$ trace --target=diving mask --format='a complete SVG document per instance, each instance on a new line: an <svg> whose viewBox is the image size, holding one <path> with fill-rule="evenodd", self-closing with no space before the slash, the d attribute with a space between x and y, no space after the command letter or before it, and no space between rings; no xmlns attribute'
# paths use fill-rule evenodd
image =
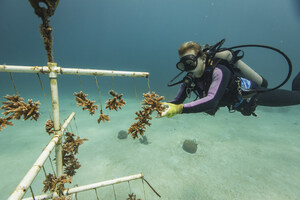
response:
<svg viewBox="0 0 300 200"><path fill-rule="evenodd" d="M196 56L192 54L191 54L181 57L180 61L176 64L177 69L179 69L181 71L189 71L193 70L197 67L198 63L198 59L200 56L198 55Z"/></svg>

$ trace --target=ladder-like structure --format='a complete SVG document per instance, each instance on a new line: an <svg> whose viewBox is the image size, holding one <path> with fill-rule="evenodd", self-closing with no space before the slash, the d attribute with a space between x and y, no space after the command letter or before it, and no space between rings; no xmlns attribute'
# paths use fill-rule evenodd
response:
<svg viewBox="0 0 300 200"><path fill-rule="evenodd" d="M48 74L49 76L51 93L52 107L52 111L54 126L54 135L39 157L8 199L11 200L17 200L22 199L41 169L54 148L55 146L56 173L59 178L63 173L62 139L65 130L75 115L74 111L66 120L62 126L60 122L59 100L58 87L58 75L65 75L63 74L75 75L108 76L144 77L148 78L150 73L144 72L114 71L108 70L83 69L77 68L63 68L56 65L58 64L48 62L48 66L22 66L4 65L0 65L0 72L30 73L35 73ZM92 184L68 189L64 191L64 195L69 195L106 186L137 179L141 179L147 183L151 188L155 193L155 191L145 179L143 174L139 172L139 174ZM25 199L47 199L59 196L55 193L45 194Z"/></svg>

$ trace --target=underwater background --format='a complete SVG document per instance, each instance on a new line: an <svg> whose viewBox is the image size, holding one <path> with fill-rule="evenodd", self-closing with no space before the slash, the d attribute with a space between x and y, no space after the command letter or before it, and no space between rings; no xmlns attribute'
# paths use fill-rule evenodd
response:
<svg viewBox="0 0 300 200"><path fill-rule="evenodd" d="M227 108L221 108L215 117L200 113L176 116L169 119L153 119L145 134L149 142L145 144L130 137L121 141L117 137L119 130L128 130L143 99L142 94L148 92L147 80L143 78L119 77L98 77L102 98L102 105L110 97L108 91L112 89L123 94L127 105L120 111L105 111L110 115L111 123L97 124L97 116L91 116L76 106L73 94L83 89L99 105L99 96L93 76L81 76L82 85L77 76L67 75L60 75L58 79L61 117L61 123L71 112L76 111L76 121L79 136L88 139L80 148L78 156L82 166L74 177L70 188L76 184L83 185L143 172L146 178L162 196L160 199L300 199L300 106L294 106L278 108L257 107L258 117L246 117L238 113L228 113ZM179 87L168 88L167 83L179 73L175 66L178 61L177 49L183 43L190 40L205 44L214 44L226 37L224 48L244 44L259 44L273 46L285 52L290 58L293 64L293 71L290 81L282 88L291 90L291 82L300 69L299 39L300 29L300 3L296 0L225 0L150 0L85 0L61 0L49 23L53 29L53 50L54 60L60 67L83 68L127 71L150 72L150 89L170 101L176 94ZM0 132L0 199L7 199L32 165L51 138L44 130L44 125L49 116L37 75L12 73L17 90L24 99L41 100L41 117L36 121L18 121ZM47 59L39 29L41 21L34 13L29 1L19 0L0 0L0 65L46 66ZM267 49L245 48L245 62L269 81L269 87L275 86L285 79L288 72L288 65L282 56ZM4 96L15 92L8 73L0 72L0 102L5 101ZM186 139L195 140L198 148L195 154L186 153L181 146ZM33 184L34 193L40 195L44 178L42 171ZM97 190L101 199L114 199L111 187ZM41 76L48 103L50 105L49 79L46 74ZM116 186L118 193L118 199L126 199L128 192L126 187ZM135 194L144 200L143 189L139 183L133 189ZM159 199L146 185L146 199ZM82 193L81 199L96 199L95 194L91 192ZM51 171L47 161L46 169ZM28 191L26 196L31 196Z"/></svg>

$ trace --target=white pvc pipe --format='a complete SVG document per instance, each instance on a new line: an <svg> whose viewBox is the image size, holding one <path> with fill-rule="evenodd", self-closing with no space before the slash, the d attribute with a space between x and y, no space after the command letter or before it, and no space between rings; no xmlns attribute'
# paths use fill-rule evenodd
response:
<svg viewBox="0 0 300 200"><path fill-rule="evenodd" d="M119 76L140 77L149 77L149 73L147 72L137 72L123 71L105 70L89 69L69 68L54 67L53 72L60 74L79 75L83 75L104 76ZM41 67L35 66L22 66L4 65L0 65L0 72L12 72L33 73L49 73L50 71L48 67L46 66Z"/></svg>
<svg viewBox="0 0 300 200"><path fill-rule="evenodd" d="M40 67L36 66L23 66L7 65L0 65L0 72L13 72L30 73L49 73L49 70L47 66Z"/></svg>
<svg viewBox="0 0 300 200"><path fill-rule="evenodd" d="M68 125L75 115L74 111L67 119L59 132L56 132L49 143L48 144L44 149L39 157L31 168L27 173L11 195L8 199L9 200L18 200L22 198L41 169L44 164L46 160L49 156L59 140L60 140L62 136L64 131Z"/></svg>
<svg viewBox="0 0 300 200"><path fill-rule="evenodd" d="M69 189L64 190L64 195L70 195L76 193L82 192L98 188L119 183L126 182L137 179L143 178L145 176L141 173L139 174L133 175L125 177L115 179L101 182L96 183L82 186L76 187ZM39 200L48 199L56 197L58 197L57 193L51 193L49 194L45 194L37 196L35 196L35 200ZM25 200L33 200L33 198L31 197L29 198L22 199Z"/></svg>
<svg viewBox="0 0 300 200"><path fill-rule="evenodd" d="M150 73L146 72L137 72L123 71L105 70L86 69L67 68L62 68L61 72L63 73L61 74L80 75L84 75L103 76L121 76L144 77L148 77Z"/></svg>
<svg viewBox="0 0 300 200"><path fill-rule="evenodd" d="M49 74L50 84L52 103L52 110L54 126L54 131L59 131L60 129L60 121L59 102L58 92L57 79L57 73L53 72L53 68L54 70L57 66L57 64L48 62L48 68L49 68L51 72ZM62 145L61 138L57 143L55 151L56 165L56 169L57 175L58 177L62 175L63 173L63 164L62 159L63 161L62 150Z"/></svg>

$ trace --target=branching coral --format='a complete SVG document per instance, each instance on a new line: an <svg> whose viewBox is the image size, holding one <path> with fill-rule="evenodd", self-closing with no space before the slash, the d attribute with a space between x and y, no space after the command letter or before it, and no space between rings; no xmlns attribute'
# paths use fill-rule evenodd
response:
<svg viewBox="0 0 300 200"><path fill-rule="evenodd" d="M75 158L73 154L69 154L71 155L68 155L64 157L64 161L66 161L64 165L65 166L64 173L68 174L70 176L74 176L76 174L76 170L78 170L81 166L81 165L78 160L79 159Z"/></svg>
<svg viewBox="0 0 300 200"><path fill-rule="evenodd" d="M16 120L14 119L18 119L19 120L23 115L23 120L26 120L30 118L36 120L39 118L40 114L38 110L40 105L39 101L35 102L31 99L28 100L28 103L23 102L23 98L22 98L18 95L8 95L3 98L7 99L7 101L1 103L5 104L1 106L0 109L6 110L2 113L6 116L9 115L10 118Z"/></svg>
<svg viewBox="0 0 300 200"><path fill-rule="evenodd" d="M53 192L55 189L55 179L56 179L54 175L50 173L47 176L46 174L46 178L43 182L44 186L42 191L44 192L44 193L48 191Z"/></svg>
<svg viewBox="0 0 300 200"><path fill-rule="evenodd" d="M52 120L47 120L46 124L45 125L46 132L50 135L54 133L54 124Z"/></svg>
<svg viewBox="0 0 300 200"><path fill-rule="evenodd" d="M26 104L26 107L24 115L24 120L26 120L30 118L35 120L37 120L39 118L40 114L38 110L39 109L39 105L40 105L39 101L35 102L32 101L32 99L29 99L28 102L28 104Z"/></svg>
<svg viewBox="0 0 300 200"><path fill-rule="evenodd" d="M132 123L132 124L128 130L128 134L131 134L133 138L134 139L138 138L138 134L139 135L143 136L146 128L144 124L139 121L135 123Z"/></svg>
<svg viewBox="0 0 300 200"><path fill-rule="evenodd" d="M130 126L127 133L132 135L133 139L138 138L138 135L144 136L145 128L146 130L146 125L150 126L149 120L152 120L151 114L152 114L154 110L156 110L158 114L158 116L160 116L164 109L161 102L160 101L164 99L164 97L158 95L153 92L151 93L143 94L144 99L142 105L146 105L141 107L143 108L134 114L138 116L134 119L139 121L135 123L134 123Z"/></svg>
<svg viewBox="0 0 300 200"><path fill-rule="evenodd" d="M46 180L42 182L44 185L43 192L47 192L48 191L53 192L57 192L60 198L57 198L57 200L61 200L68 199L67 197L63 196L63 192L65 189L64 184L67 183L71 183L71 177L75 174L77 169L81 166L78 160L75 156L78 152L79 146L84 143L88 139L81 139L77 136L76 140L75 138L75 134L68 132L67 131L65 135L66 137L63 146L63 166L65 167L64 172L65 174L57 178L54 175L50 174L46 175Z"/></svg>
<svg viewBox="0 0 300 200"><path fill-rule="evenodd" d="M127 195L129 195L129 198L125 199L128 200L143 200L140 198L136 199L136 195L133 193Z"/></svg>
<svg viewBox="0 0 300 200"><path fill-rule="evenodd" d="M83 144L84 141L88 141L87 140L86 138L82 139L79 138L78 135L76 139L74 139L75 134L68 132L66 132L66 138L63 145L63 165L65 166L65 170L64 171L67 175L71 176L75 175L76 171L75 170L79 169L81 165L80 164L75 156L78 152L78 149L81 144Z"/></svg>
<svg viewBox="0 0 300 200"><path fill-rule="evenodd" d="M109 100L104 103L106 103L106 107L104 108L109 108L110 110L114 110L113 109L117 111L118 109L122 109L120 108L126 104L126 103L122 98L123 94L119 95L115 92L112 90L111 89L109 93L113 96L113 99L109 99Z"/></svg>
<svg viewBox="0 0 300 200"><path fill-rule="evenodd" d="M59 197L55 197L51 200L73 200L69 197L63 196Z"/></svg>
<svg viewBox="0 0 300 200"><path fill-rule="evenodd" d="M99 124L102 120L104 124L105 121L109 122L110 120L108 115L104 115L102 110L100 110L100 115L97 121Z"/></svg>
<svg viewBox="0 0 300 200"><path fill-rule="evenodd" d="M2 126L4 128L6 128L6 124L7 125L13 126L13 123L9 121L12 119L9 117L4 118L0 117L0 132L2 130Z"/></svg>
<svg viewBox="0 0 300 200"><path fill-rule="evenodd" d="M161 112L162 113L164 109L161 102L159 102L165 98L163 96L156 95L153 91L152 93L148 92L147 94L143 94L144 99L144 103L141 104L144 105L148 106L151 111L156 110L159 116L161 116Z"/></svg>
<svg viewBox="0 0 300 200"><path fill-rule="evenodd" d="M50 172L47 176L46 174L46 178L43 182L44 185L43 192L47 192L48 191L52 192L56 192L60 197L64 195L63 192L65 189L64 184L69 183L71 183L71 177L66 175L67 174L62 175L57 178L52 174Z"/></svg>
<svg viewBox="0 0 300 200"><path fill-rule="evenodd" d="M56 179L55 183L56 187L56 190L55 191L59 194L57 195L61 196L63 195L63 191L65 190L64 184L67 183L71 183L71 177L66 175L67 174L65 174L60 176Z"/></svg>
<svg viewBox="0 0 300 200"><path fill-rule="evenodd" d="M98 105L94 105L95 101L92 101L86 98L88 95L89 94L85 94L81 91L78 93L74 93L75 99L77 103L78 106L82 106L83 108L81 109L86 110L88 110L89 111L92 116L98 108Z"/></svg>

